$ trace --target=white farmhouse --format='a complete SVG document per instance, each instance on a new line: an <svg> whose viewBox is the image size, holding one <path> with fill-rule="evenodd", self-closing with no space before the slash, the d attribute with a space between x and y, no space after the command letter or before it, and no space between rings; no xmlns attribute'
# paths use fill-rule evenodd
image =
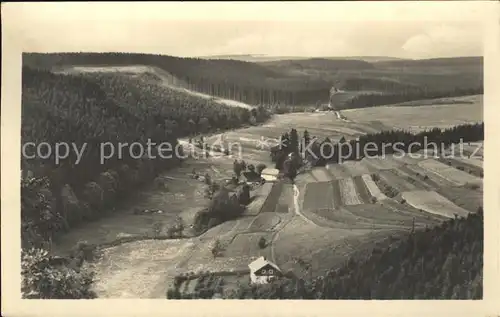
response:
<svg viewBox="0 0 500 317"><path fill-rule="evenodd" d="M266 284L277 278L278 278L284 275L277 265L269 261L264 257L260 257L248 265L250 269L250 279L252 284Z"/></svg>

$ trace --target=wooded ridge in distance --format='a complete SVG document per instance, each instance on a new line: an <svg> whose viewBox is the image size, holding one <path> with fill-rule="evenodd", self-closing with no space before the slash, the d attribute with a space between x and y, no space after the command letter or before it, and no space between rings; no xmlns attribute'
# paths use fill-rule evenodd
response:
<svg viewBox="0 0 500 317"><path fill-rule="evenodd" d="M397 60L370 62L361 60L316 58L296 60L284 60L256 63L234 60L209 60L198 58L184 58L162 55L122 53L24 53L23 58L23 65L43 68L62 67L74 65L145 65L154 66L168 72L183 82L190 89L212 95L236 100L255 105L260 104L281 104L284 112L291 111L285 106L316 105L328 100L328 90L333 85L342 90L355 93L346 98L339 96L338 108L366 107L414 100L477 94L482 93L482 57L440 58L421 60Z"/></svg>

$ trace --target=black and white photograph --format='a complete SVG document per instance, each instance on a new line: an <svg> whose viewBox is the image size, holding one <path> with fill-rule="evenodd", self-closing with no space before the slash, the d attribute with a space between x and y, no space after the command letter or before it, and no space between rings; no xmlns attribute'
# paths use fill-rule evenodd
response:
<svg viewBox="0 0 500 317"><path fill-rule="evenodd" d="M2 161L10 137L20 131L20 144L6 151L20 155L19 164L1 167L16 176L8 183L2 179L2 188L20 186L20 221L13 232L19 232L20 295L22 299L164 299L166 304L178 300L480 300L484 299L485 214L499 212L485 207L485 94L484 3L423 5L420 11L412 1L391 11L391 3L316 3L304 10L310 19L286 18L288 9L300 10L299 4L285 3L228 3L224 14L234 19L219 19L208 10L189 11L197 5L217 11L217 3L21 3L2 4L2 15L16 12L19 23L11 27L21 48L18 67L20 91L18 104L2 104ZM13 107L20 115L20 130L5 132L9 124L3 108ZM378 8L382 14L371 20L359 8ZM264 5L279 5L283 13L273 12ZM180 11L177 20L170 8ZM388 12L399 15L391 21Z"/></svg>

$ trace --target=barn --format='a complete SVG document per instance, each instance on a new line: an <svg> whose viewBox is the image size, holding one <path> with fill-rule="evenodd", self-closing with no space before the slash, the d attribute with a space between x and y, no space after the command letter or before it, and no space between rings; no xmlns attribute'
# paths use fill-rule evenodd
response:
<svg viewBox="0 0 500 317"><path fill-rule="evenodd" d="M250 269L250 282L253 284L266 284L270 282L275 279L283 276L282 272L277 265L269 261L264 257L260 257L248 265Z"/></svg>

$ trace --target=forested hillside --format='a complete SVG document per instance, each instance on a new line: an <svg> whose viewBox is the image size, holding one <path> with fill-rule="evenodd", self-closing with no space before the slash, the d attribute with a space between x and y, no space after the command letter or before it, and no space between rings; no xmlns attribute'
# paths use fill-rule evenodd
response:
<svg viewBox="0 0 500 317"><path fill-rule="evenodd" d="M81 222L97 218L114 204L161 171L182 163L178 158L163 159L158 156L157 150L153 145L152 152L156 159L142 156L137 146L132 152L126 147L120 156L116 153L101 163L101 144L112 144L116 150L119 144L129 144L137 142L147 149L149 138L151 143L169 142L174 149L178 138L206 132L239 127L267 119L268 113L261 108L253 110L226 106L213 101L180 92L146 80L128 78L121 75L105 75L93 74L81 76L55 74L42 70L34 70L24 66L22 77L22 144L26 145L21 164L25 177L46 178L46 182L39 186L50 207L45 215L23 209L23 242L29 245L33 243L38 244L51 239L59 230L67 230ZM83 152L80 162L74 150L69 151L70 155L59 162L55 162L55 147L57 143L66 143L70 149L77 148ZM47 153L47 147L41 147L37 158L32 158L36 153L36 146L43 142L50 144L53 153ZM40 155L47 157L41 160Z"/></svg>
<svg viewBox="0 0 500 317"><path fill-rule="evenodd" d="M363 93L361 97L352 101L342 100L337 108L370 107L388 103L446 96L453 96L482 93L482 57L453 58L445 59L413 60L370 62L359 60L317 58L294 60L285 60L257 63L232 60L211 60L196 58L184 58L162 55L119 53L65 53L51 54L25 53L22 60L25 65L40 68L58 68L76 65L98 66L139 65L146 65L158 67L170 73L181 81L187 84L190 89L216 96L236 100L255 105L280 106L315 106L328 101L329 91L332 85L343 90Z"/></svg>
<svg viewBox="0 0 500 317"><path fill-rule="evenodd" d="M264 286L242 286L236 291L228 295L229 298L278 299L438 299L483 299L483 212L481 208L477 213L471 214L466 218L452 219L437 227L412 233L405 239L384 250L374 249L371 254L362 259L350 259L339 270L331 270L324 276L313 279L290 277Z"/></svg>

